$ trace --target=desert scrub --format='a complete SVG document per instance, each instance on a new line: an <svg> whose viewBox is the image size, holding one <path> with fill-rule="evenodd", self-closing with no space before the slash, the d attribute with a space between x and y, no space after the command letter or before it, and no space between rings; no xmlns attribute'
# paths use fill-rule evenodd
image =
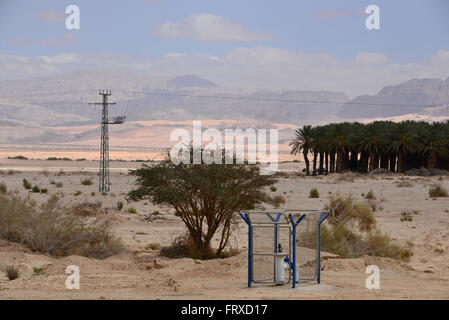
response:
<svg viewBox="0 0 449 320"><path fill-rule="evenodd" d="M440 185L435 185L430 188L429 189L429 196L433 198L442 197L448 197L448 190L442 186Z"/></svg>
<svg viewBox="0 0 449 320"><path fill-rule="evenodd" d="M137 212L136 208L132 207L129 207L127 211L129 212L127 213L137 214Z"/></svg>
<svg viewBox="0 0 449 320"><path fill-rule="evenodd" d="M6 275L9 280L14 280L20 277L20 272L18 268L13 265L10 265L5 267L5 271Z"/></svg>
<svg viewBox="0 0 449 320"><path fill-rule="evenodd" d="M309 198L319 198L320 196L318 190L315 188L314 188L310 190L309 194Z"/></svg>
<svg viewBox="0 0 449 320"><path fill-rule="evenodd" d="M124 205L122 201L121 201L117 202L117 203L116 207L118 211L121 211L123 209Z"/></svg>
<svg viewBox="0 0 449 320"><path fill-rule="evenodd" d="M82 194L82 192L78 190L78 192L77 190L74 194L74 196L78 196Z"/></svg>
<svg viewBox="0 0 449 320"><path fill-rule="evenodd" d="M147 250L151 249L152 250L159 250L161 249L161 245L158 243L149 243L149 244L145 246L146 251Z"/></svg>
<svg viewBox="0 0 449 320"><path fill-rule="evenodd" d="M5 184L4 183L0 183L0 194L4 194L7 193L7 188Z"/></svg>
<svg viewBox="0 0 449 320"><path fill-rule="evenodd" d="M23 187L27 190L28 190L32 189L32 185L29 183L27 179L23 179Z"/></svg>
<svg viewBox="0 0 449 320"><path fill-rule="evenodd" d="M376 198L373 191L371 190L365 195L365 199L368 200L376 200Z"/></svg>
<svg viewBox="0 0 449 320"><path fill-rule="evenodd" d="M40 275L44 273L45 269L44 267L33 267L33 274L36 275Z"/></svg>
<svg viewBox="0 0 449 320"><path fill-rule="evenodd" d="M409 212L405 211L401 213L401 216L400 221L402 222L406 221L404 222L409 222L413 221L413 215Z"/></svg>
<svg viewBox="0 0 449 320"><path fill-rule="evenodd" d="M81 181L81 185L87 186L92 185L93 185L93 181L91 179L87 178L82 180Z"/></svg>
<svg viewBox="0 0 449 320"><path fill-rule="evenodd" d="M274 192L277 191L277 187L273 186L270 186L269 190L270 188L270 191Z"/></svg>
<svg viewBox="0 0 449 320"><path fill-rule="evenodd" d="M54 195L46 203L39 205L29 197L23 198L12 193L0 195L0 237L8 241L21 243L27 245L33 250L55 256L79 255L102 259L120 252L123 247L120 240L110 233L107 228L107 224L91 218L87 219L73 214L72 209L63 207Z"/></svg>
<svg viewBox="0 0 449 320"><path fill-rule="evenodd" d="M397 184L397 187L412 187L414 186L413 183L407 180L402 180L400 181L399 181L395 184Z"/></svg>
<svg viewBox="0 0 449 320"><path fill-rule="evenodd" d="M388 257L408 261L412 253L409 246L402 246L392 240L388 234L385 234L376 229L376 220L373 212L367 203L358 203L351 195L344 197L339 194L330 197L329 204L324 208L330 212L329 217L322 226L321 234L322 246L323 250L337 254L345 258L353 258L365 255Z"/></svg>
<svg viewBox="0 0 449 320"><path fill-rule="evenodd" d="M281 205L286 203L284 202L286 202L284 197L280 195L278 195L273 198L273 203L276 209L277 208Z"/></svg>
<svg viewBox="0 0 449 320"><path fill-rule="evenodd" d="M39 186L35 185L32 189L32 192L35 193L40 193L41 191Z"/></svg>

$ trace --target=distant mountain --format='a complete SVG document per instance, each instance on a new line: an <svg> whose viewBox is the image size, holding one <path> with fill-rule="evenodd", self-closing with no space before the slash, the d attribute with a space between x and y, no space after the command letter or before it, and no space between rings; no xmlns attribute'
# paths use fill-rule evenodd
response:
<svg viewBox="0 0 449 320"><path fill-rule="evenodd" d="M180 89L189 88L214 88L218 86L218 85L208 80L200 78L200 77L193 75L184 75L175 78L167 82L167 86L170 88Z"/></svg>
<svg viewBox="0 0 449 320"><path fill-rule="evenodd" d="M412 113L419 113L429 106L439 106L449 104L449 77L446 81L439 79L424 79L420 80L414 79L398 85L384 87L377 95L371 96L365 95L357 97L346 104L342 108L337 115L345 119L362 118L370 118L396 116Z"/></svg>

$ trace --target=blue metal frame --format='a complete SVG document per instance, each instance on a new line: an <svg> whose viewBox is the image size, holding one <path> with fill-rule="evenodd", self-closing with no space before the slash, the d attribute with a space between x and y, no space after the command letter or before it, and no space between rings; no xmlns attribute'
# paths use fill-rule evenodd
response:
<svg viewBox="0 0 449 320"><path fill-rule="evenodd" d="M293 238L292 241L292 259L291 266L293 275L292 276L292 288L295 288L296 284L296 271L297 273L296 266L296 226L305 218L306 214L302 214L300 218L295 222L293 219L293 215L289 213L289 219L291 223L292 227Z"/></svg>
<svg viewBox="0 0 449 320"><path fill-rule="evenodd" d="M306 217L306 213L301 215L298 220L294 221L293 215L289 214L289 218L292 228L292 255L291 260L292 278L292 288L295 288L296 284L296 231L297 225ZM252 279L252 270L253 258L251 253L253 244L252 241L252 226L251 221L248 214L240 212L239 215L245 222L248 226L248 287L251 287ZM327 212L321 212L320 217L318 223L318 244L317 283L319 284L321 280L321 225L326 219L330 214ZM269 212L267 215L275 224L275 252L276 254L278 249L277 246L278 223L282 214L278 213L277 217L273 218Z"/></svg>
<svg viewBox="0 0 449 320"><path fill-rule="evenodd" d="M318 262L317 279L317 283L320 284L321 279L320 275L321 277L321 225L326 219L329 215L329 213L321 212L320 217L318 224Z"/></svg>
<svg viewBox="0 0 449 320"><path fill-rule="evenodd" d="M248 287L251 287L252 273L252 258L251 254L252 250L252 236L251 238L252 232L252 226L248 214L243 214L240 212L239 214L242 219L247 223L249 229L248 230Z"/></svg>

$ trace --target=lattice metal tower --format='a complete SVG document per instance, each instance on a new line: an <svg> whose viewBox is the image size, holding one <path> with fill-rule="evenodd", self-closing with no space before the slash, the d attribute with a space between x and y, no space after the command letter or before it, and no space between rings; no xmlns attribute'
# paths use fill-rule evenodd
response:
<svg viewBox="0 0 449 320"><path fill-rule="evenodd" d="M109 165L109 141L108 124L121 124L125 122L126 116L122 116L114 117L112 122L109 122L108 110L108 106L116 104L108 102L108 97L112 95L110 90L100 90L98 94L102 96L103 100L101 103L92 103L93 105L102 105L101 132L100 161L99 186L99 192L110 192Z"/></svg>

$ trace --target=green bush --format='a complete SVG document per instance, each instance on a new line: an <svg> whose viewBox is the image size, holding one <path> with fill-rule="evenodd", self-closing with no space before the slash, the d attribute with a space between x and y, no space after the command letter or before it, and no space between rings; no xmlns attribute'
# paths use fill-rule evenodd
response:
<svg viewBox="0 0 449 320"><path fill-rule="evenodd" d="M128 213L136 214L137 212L136 208L132 207L129 207L127 211L128 211Z"/></svg>
<svg viewBox="0 0 449 320"><path fill-rule="evenodd" d="M41 191L39 186L35 185L32 189L32 192L35 193L40 193Z"/></svg>
<svg viewBox="0 0 449 320"><path fill-rule="evenodd" d="M270 186L269 190L270 188L270 191L274 192L277 191L277 187L273 186Z"/></svg>
<svg viewBox="0 0 449 320"><path fill-rule="evenodd" d="M86 186L91 185L93 185L93 181L91 179L87 178L88 179L83 179L81 182L81 184Z"/></svg>
<svg viewBox="0 0 449 320"><path fill-rule="evenodd" d="M78 190L74 193L74 196L78 196L82 194L82 192Z"/></svg>
<svg viewBox="0 0 449 320"><path fill-rule="evenodd" d="M25 179L23 179L23 185L26 190L28 190L32 189L32 185Z"/></svg>
<svg viewBox="0 0 449 320"><path fill-rule="evenodd" d="M118 211L121 211L124 207L124 205L122 201L118 201L120 202L117 202L117 206L116 206Z"/></svg>
<svg viewBox="0 0 449 320"><path fill-rule="evenodd" d="M315 188L314 188L310 190L309 194L309 198L319 198L320 196L318 190Z"/></svg>

